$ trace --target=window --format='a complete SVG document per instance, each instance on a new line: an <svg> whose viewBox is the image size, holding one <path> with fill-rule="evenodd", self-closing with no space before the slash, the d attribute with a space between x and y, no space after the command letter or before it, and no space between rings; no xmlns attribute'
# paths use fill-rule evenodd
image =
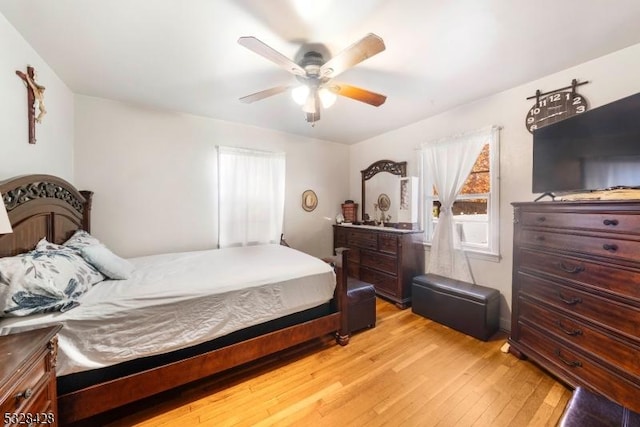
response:
<svg viewBox="0 0 640 427"><path fill-rule="evenodd" d="M284 215L285 175L285 154L227 147L218 147L218 247L241 246L265 243L278 243L282 232Z"/></svg>
<svg viewBox="0 0 640 427"><path fill-rule="evenodd" d="M453 218L464 250L499 255L499 132L497 128L492 128L489 136L474 164L460 192L456 197L452 209ZM424 217L426 242L431 243L440 212L440 201L432 177L428 173L423 173L424 203Z"/></svg>

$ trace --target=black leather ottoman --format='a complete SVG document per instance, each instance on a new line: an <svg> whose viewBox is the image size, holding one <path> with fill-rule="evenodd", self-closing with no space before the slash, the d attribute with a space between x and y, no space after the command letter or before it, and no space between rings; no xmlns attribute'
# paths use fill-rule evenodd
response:
<svg viewBox="0 0 640 427"><path fill-rule="evenodd" d="M348 315L347 314L349 331L351 332L367 328L375 327L376 319L376 306L375 289L373 285L368 283L357 280L352 278L348 278L347 283Z"/></svg>
<svg viewBox="0 0 640 427"><path fill-rule="evenodd" d="M412 289L412 312L423 316L484 341L488 340L499 328L499 294L498 290L461 281L433 274L425 274L413 278Z"/></svg>
<svg viewBox="0 0 640 427"><path fill-rule="evenodd" d="M627 427L636 426L640 426L640 414L631 411L601 396L595 394L579 386L574 392L559 423L559 427L579 427L622 426Z"/></svg>
<svg viewBox="0 0 640 427"><path fill-rule="evenodd" d="M375 327L376 319L376 304L375 289L372 284L349 277L347 280L347 291L348 311L347 315L349 332L357 331L362 329ZM336 270L338 280L343 275L338 272L343 268L341 255L322 258L324 261L331 264Z"/></svg>

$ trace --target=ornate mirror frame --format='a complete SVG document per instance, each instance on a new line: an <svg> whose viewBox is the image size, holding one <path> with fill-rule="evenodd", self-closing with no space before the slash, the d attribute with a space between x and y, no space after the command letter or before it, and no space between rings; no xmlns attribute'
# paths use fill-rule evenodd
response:
<svg viewBox="0 0 640 427"><path fill-rule="evenodd" d="M381 172L387 172L402 177L406 177L406 173L407 161L397 162L389 160L380 160L373 163L368 167L361 171L362 181L362 207L361 214L362 222L366 223L365 219L366 193L366 181L370 179L377 174Z"/></svg>

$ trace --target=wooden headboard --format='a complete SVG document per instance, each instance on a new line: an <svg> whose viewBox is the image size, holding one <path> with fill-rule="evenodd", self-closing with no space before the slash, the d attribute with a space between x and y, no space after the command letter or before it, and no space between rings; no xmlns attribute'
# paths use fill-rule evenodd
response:
<svg viewBox="0 0 640 427"><path fill-rule="evenodd" d="M14 255L32 250L40 239L45 238L50 242L61 244L71 236L73 232L79 229L90 231L91 191L79 191L72 185L63 179L49 175L24 175L0 182L0 190L13 230L11 234L0 235L0 257Z"/></svg>

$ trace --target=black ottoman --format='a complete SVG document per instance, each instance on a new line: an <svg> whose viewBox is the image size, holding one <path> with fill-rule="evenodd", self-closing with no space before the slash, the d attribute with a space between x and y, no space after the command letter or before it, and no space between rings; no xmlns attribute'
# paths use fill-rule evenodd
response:
<svg viewBox="0 0 640 427"><path fill-rule="evenodd" d="M348 327L350 332L356 331L362 329L375 327L376 319L376 306L375 289L373 285L368 283L357 280L352 278L348 278L347 283L348 315Z"/></svg>
<svg viewBox="0 0 640 427"><path fill-rule="evenodd" d="M579 386L574 392L559 423L559 427L583 427L616 426L640 426L640 414L631 411L601 396L595 394Z"/></svg>
<svg viewBox="0 0 640 427"><path fill-rule="evenodd" d="M433 274L425 274L413 278L412 289L412 308L413 312L484 341L488 340L499 328L499 294L498 290L461 281Z"/></svg>

